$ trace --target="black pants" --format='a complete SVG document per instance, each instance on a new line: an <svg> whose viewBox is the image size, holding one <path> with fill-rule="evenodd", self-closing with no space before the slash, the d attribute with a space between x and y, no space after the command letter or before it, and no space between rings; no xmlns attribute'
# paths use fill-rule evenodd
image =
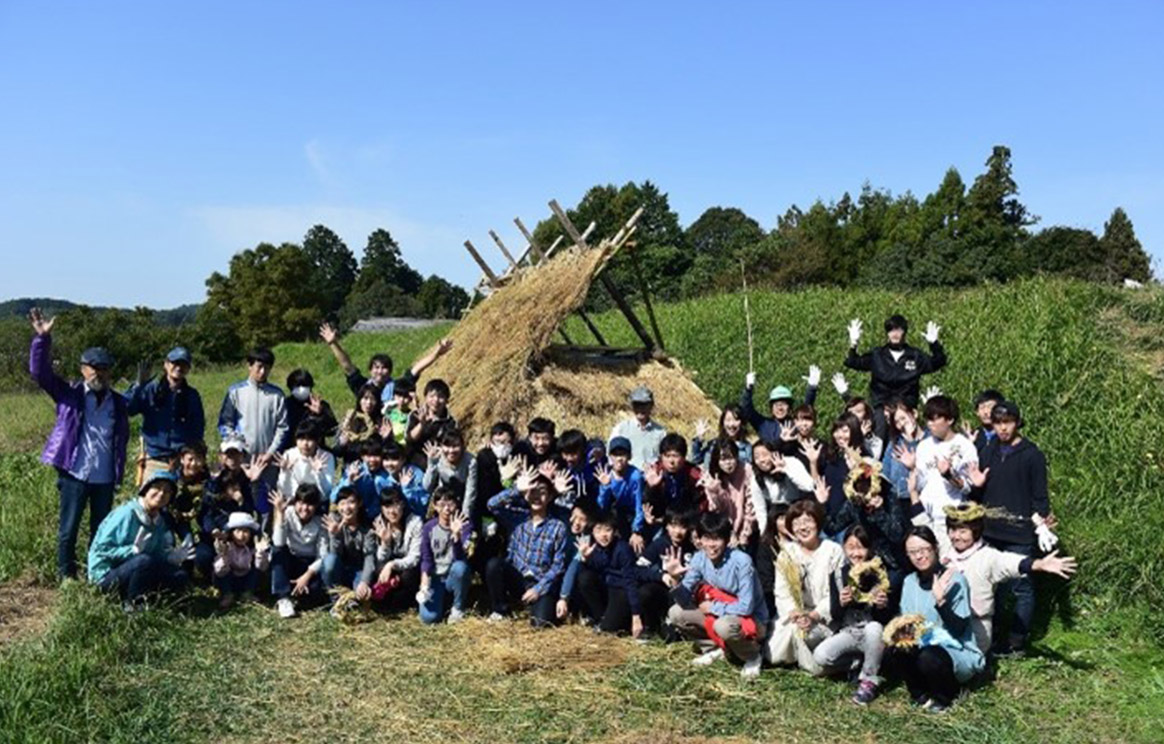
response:
<svg viewBox="0 0 1164 744"><path fill-rule="evenodd" d="M662 582L648 582L639 584L638 589L642 620L645 628L659 634L663 632L663 624L671 604L670 591Z"/></svg>
<svg viewBox="0 0 1164 744"><path fill-rule="evenodd" d="M943 705L950 705L958 695L961 687L954 673L952 659L946 650L938 646L928 646L924 648L904 651L894 649L885 655L884 664L889 675L901 678L905 683L911 697L915 699L928 698Z"/></svg>
<svg viewBox="0 0 1164 744"><path fill-rule="evenodd" d="M416 594L419 588L420 578L420 570L418 565L411 568L405 569L397 574L401 580L399 586L387 595L377 609L381 612L399 612L408 610L416 607ZM371 583L375 583L379 577L373 576Z"/></svg>
<svg viewBox="0 0 1164 744"><path fill-rule="evenodd" d="M493 556L486 564L485 576L492 612L504 615L508 614L510 603L519 604L524 593L537 582L525 577L507 560L499 556ZM556 626L556 602L559 596L560 578L530 606L531 623L536 626Z"/></svg>
<svg viewBox="0 0 1164 744"><path fill-rule="evenodd" d="M611 633L625 632L630 631L632 612L626 590L608 587L603 574L582 564L577 577L577 591L581 597L584 610L596 623L600 631Z"/></svg>

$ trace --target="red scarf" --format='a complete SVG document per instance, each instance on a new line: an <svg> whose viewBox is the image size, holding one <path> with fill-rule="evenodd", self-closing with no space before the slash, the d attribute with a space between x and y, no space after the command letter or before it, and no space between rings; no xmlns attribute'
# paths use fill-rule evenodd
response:
<svg viewBox="0 0 1164 744"><path fill-rule="evenodd" d="M697 587L694 597L696 604L706 601L714 602L733 603L737 601L737 597L704 582ZM718 619L716 615L704 614L704 626L707 636L720 648L727 651L725 643L714 630L714 623ZM757 635L757 626L751 616L741 616L741 632L745 639L754 640Z"/></svg>

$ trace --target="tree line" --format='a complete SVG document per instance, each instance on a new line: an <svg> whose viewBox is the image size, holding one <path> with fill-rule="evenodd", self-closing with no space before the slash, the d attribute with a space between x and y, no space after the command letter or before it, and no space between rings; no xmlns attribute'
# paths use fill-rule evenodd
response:
<svg viewBox="0 0 1164 744"><path fill-rule="evenodd" d="M1009 147L995 145L982 171L968 187L957 169L949 168L935 191L921 198L909 192L897 196L866 183L855 198L847 192L830 204L819 199L806 209L793 205L780 215L770 231L737 207L710 207L684 230L664 193L651 182L593 186L568 214L579 228L596 221L599 235L612 235L641 205L644 209L630 252L638 255L616 260L611 266L625 292L640 292L635 262L652 293L669 300L739 288L741 259L751 285L783 290L812 285L904 289L969 286L985 281L1002 282L1036 274L1057 275L1098 282L1151 281L1151 264L1124 209L1115 207L1101 235L1076 227L1054 226L1035 231L1038 220L1019 199ZM535 240L542 246L551 244L563 229L549 216L535 228ZM601 308L607 300L596 292L590 303Z"/></svg>

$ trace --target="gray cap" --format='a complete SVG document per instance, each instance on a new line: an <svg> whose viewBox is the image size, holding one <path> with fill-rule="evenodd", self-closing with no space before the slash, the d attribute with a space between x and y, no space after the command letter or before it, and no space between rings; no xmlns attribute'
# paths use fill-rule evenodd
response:
<svg viewBox="0 0 1164 744"><path fill-rule="evenodd" d="M649 388L644 385L640 385L633 390L630 395L630 403L652 403L654 402L652 393Z"/></svg>
<svg viewBox="0 0 1164 744"><path fill-rule="evenodd" d="M80 358L80 364L90 366L96 368L108 368L113 366L114 360L109 351L102 347L92 347L83 351Z"/></svg>
<svg viewBox="0 0 1164 744"><path fill-rule="evenodd" d="M184 346L176 346L167 353L166 360L172 363L176 363L183 362L187 364L192 364L192 358L190 353Z"/></svg>

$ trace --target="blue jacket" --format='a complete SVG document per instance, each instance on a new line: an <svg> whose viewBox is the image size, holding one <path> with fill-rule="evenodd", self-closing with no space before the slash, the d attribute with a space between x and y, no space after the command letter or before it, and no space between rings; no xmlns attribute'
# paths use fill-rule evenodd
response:
<svg viewBox="0 0 1164 744"><path fill-rule="evenodd" d="M427 519L430 495L423 485L424 470L413 464L407 462L403 467L412 473L412 479L406 487L384 469L371 474L364 462L359 462L360 476L353 483L345 469L344 476L333 489L330 495L331 502L335 503L338 497L338 492L341 488L351 486L357 491L369 519L374 519L380 515L380 493L387 487L395 486L401 489L412 513L423 519Z"/></svg>
<svg viewBox="0 0 1164 744"><path fill-rule="evenodd" d="M618 515L621 529L629 527L631 533L641 534L644 526L643 503L644 480L641 470L629 464L625 477L620 478L612 474L611 483L598 487L597 504L602 511L614 509Z"/></svg>
<svg viewBox="0 0 1164 744"><path fill-rule="evenodd" d="M197 390L185 383L175 392L164 378L159 377L141 385L134 384L125 393L128 403L129 416L142 414L142 431L148 456L157 459L164 459L176 456L182 447L203 442L205 435L205 416L201 398Z"/></svg>
<svg viewBox="0 0 1164 744"><path fill-rule="evenodd" d="M88 577L91 583L99 583L109 571L134 556L133 546L140 528L145 527L151 533L142 552L162 558L174 545L174 538L167 521L160 515L151 525L138 498L123 504L109 514L101 523L91 543L88 558Z"/></svg>

